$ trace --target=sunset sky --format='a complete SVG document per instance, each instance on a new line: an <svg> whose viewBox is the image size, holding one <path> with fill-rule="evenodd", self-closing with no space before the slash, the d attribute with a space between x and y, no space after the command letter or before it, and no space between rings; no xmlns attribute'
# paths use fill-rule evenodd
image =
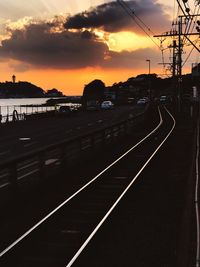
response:
<svg viewBox="0 0 200 267"><path fill-rule="evenodd" d="M116 82L122 81L141 73L148 73L148 63L146 59L151 59L151 71L159 74L163 74L161 65L157 65L161 60L161 53L159 49L124 11L117 1L89 0L83 0L79 1L73 0L0 0L0 37L1 41L0 52L0 82L11 80L11 76L15 74L18 80L31 82L45 89L57 88L62 91L67 95L78 95L82 94L84 85L95 79L100 79L104 81L106 85L110 85ZM152 31L157 34L170 30L173 13L174 1L154 0L131 0L126 2ZM198 60L197 55L195 52L185 66L184 72L190 71L191 63ZM160 45L159 41L155 37L153 41ZM169 62L168 55L166 52L166 62ZM169 41L165 41L166 48Z"/></svg>

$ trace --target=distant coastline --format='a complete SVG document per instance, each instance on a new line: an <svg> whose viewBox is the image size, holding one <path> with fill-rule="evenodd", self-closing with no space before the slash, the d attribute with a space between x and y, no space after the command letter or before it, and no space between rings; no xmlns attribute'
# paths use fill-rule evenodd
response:
<svg viewBox="0 0 200 267"><path fill-rule="evenodd" d="M57 89L55 88L45 91L41 88L31 83L24 81L25 82L20 81L18 82L12 81L14 82L7 81L5 82L1 82L0 85L0 99L5 99L12 98L16 99L17 98L31 98L60 97L65 97L65 95Z"/></svg>

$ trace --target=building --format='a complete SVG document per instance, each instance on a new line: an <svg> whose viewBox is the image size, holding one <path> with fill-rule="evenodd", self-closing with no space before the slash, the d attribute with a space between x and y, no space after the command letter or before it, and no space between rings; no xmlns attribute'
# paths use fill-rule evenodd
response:
<svg viewBox="0 0 200 267"><path fill-rule="evenodd" d="M193 63L192 66L192 76L195 77L200 77L200 63Z"/></svg>
<svg viewBox="0 0 200 267"><path fill-rule="evenodd" d="M15 83L16 81L16 76L14 74L12 77L12 82Z"/></svg>

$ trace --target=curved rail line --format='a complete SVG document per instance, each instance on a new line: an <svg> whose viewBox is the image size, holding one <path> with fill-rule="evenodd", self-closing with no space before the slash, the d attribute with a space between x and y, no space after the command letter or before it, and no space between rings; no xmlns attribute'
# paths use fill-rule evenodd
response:
<svg viewBox="0 0 200 267"><path fill-rule="evenodd" d="M165 108L166 111L171 118L173 122L172 126L166 131L165 126L161 133L161 140L155 146L147 157L146 156L145 162L142 163L142 167L139 167L139 170L133 178L130 177L130 181L123 191L117 198L115 201L103 217L102 219L98 220L97 225L94 229L90 229L90 231L83 241L81 242L82 244L79 249L74 252L74 256L69 258L69 262L65 267L71 267L78 258L82 252L98 231L110 215L121 200L134 183L157 153L158 152L174 130L176 124L175 120L169 111ZM144 138L132 147L129 150L116 160L100 173L92 179L92 180L82 187L70 197L55 209L38 223L3 251L0 253L0 257L1 257L8 252L33 231L49 218L57 211L92 183L99 177L118 162L123 159L127 155L135 148L137 147L160 128L163 123L163 120L160 109L158 109L160 118L159 124Z"/></svg>
<svg viewBox="0 0 200 267"><path fill-rule="evenodd" d="M78 258L82 252L95 235L100 228L107 219L112 212L118 204L123 197L127 192L139 176L157 153L169 137L175 128L176 122L174 118L169 111L165 108L168 113L172 119L173 121L173 123L172 127L169 132L164 139L159 145L153 153L145 163L132 180L120 196L106 214L95 228L79 249L71 260L66 266L67 267L69 267L73 265L73 264Z"/></svg>
<svg viewBox="0 0 200 267"><path fill-rule="evenodd" d="M9 246L2 251L0 253L0 258L13 248L26 237L37 228L46 221L60 209L76 196L85 189L91 184L95 181L103 174L113 166L127 155L141 144L157 131L161 126L163 124L163 120L160 109L158 106L159 119L160 118L158 125L149 133L142 139L117 159L103 170L94 177L87 183L78 190L73 194L69 197L41 220L27 231L21 236L16 240Z"/></svg>

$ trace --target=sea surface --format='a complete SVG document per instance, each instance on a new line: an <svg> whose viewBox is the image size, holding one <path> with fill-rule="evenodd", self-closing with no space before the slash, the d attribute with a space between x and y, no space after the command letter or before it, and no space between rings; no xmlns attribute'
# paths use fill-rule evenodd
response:
<svg viewBox="0 0 200 267"><path fill-rule="evenodd" d="M22 98L18 99L14 98L10 98L8 99L0 99L0 104L1 108L3 106L12 106L17 105L15 106L25 105L38 104L38 105L46 103L47 100L51 98Z"/></svg>
<svg viewBox="0 0 200 267"><path fill-rule="evenodd" d="M10 117L13 115L14 110L16 110L18 114L29 114L37 112L41 112L49 110L53 110L56 108L52 107L23 107L20 105L38 105L45 104L48 99L51 99L49 98L11 98L7 99L0 99L0 114L4 117L8 115ZM8 119L10 120L12 118Z"/></svg>
<svg viewBox="0 0 200 267"><path fill-rule="evenodd" d="M54 106L40 106L40 105L45 104L47 100L52 98L10 98L8 99L0 99L0 114L2 118L1 122L11 121L16 118L20 120L24 118L24 114L30 114L44 112L54 110L57 108ZM63 105L67 105L73 108L74 107L75 108L77 104L67 103ZM30 105L37 105L39 106L32 106Z"/></svg>

